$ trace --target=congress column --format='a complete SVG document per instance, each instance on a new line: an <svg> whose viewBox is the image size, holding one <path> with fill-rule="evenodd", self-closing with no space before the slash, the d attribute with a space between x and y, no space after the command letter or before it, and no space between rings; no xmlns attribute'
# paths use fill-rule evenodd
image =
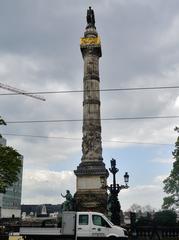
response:
<svg viewBox="0 0 179 240"><path fill-rule="evenodd" d="M106 180L108 176L108 172L105 167L102 156L101 126L100 105L100 90L99 63L99 59L102 55L100 38L96 30L95 23L95 18L93 8L92 10L90 6L87 12L87 25L84 33L84 37L80 39L80 46L84 63L84 70L83 87L84 91L83 102L83 124L82 155L81 162L75 171L75 175L77 176L77 190L75 195L76 199L77 207L79 211L89 211L87 210L95 211L106 212L107 194L106 190L102 186L106 185Z"/></svg>

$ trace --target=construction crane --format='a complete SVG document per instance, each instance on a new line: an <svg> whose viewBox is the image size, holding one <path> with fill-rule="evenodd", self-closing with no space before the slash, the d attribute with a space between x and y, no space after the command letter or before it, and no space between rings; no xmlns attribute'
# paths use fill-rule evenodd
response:
<svg viewBox="0 0 179 240"><path fill-rule="evenodd" d="M34 95L30 93L24 91L16 88L14 87L12 87L6 84L0 83L0 88L2 88L12 92L14 92L21 95L25 95L29 97L30 97L43 101L45 101L45 99L37 95Z"/></svg>

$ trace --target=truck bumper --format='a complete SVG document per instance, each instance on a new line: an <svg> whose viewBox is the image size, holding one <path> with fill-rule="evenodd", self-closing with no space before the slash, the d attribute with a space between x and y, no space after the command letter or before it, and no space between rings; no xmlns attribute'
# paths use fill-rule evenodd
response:
<svg viewBox="0 0 179 240"><path fill-rule="evenodd" d="M86 239L91 240L128 240L128 239L127 235L126 237L114 237L110 236L112 237L77 237L77 240L88 240Z"/></svg>

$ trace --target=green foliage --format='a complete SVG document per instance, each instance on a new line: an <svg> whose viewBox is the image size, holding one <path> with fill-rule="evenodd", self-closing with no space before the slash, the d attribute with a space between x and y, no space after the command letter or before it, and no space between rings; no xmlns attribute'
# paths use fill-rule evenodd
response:
<svg viewBox="0 0 179 240"><path fill-rule="evenodd" d="M146 217L142 216L140 217L139 217L136 224L139 226L146 226L151 225L152 222L151 217L152 216L144 216Z"/></svg>
<svg viewBox="0 0 179 240"><path fill-rule="evenodd" d="M21 155L15 150L11 147L5 146L0 145L0 192L4 193L5 192L7 187L11 186L12 184L18 180L18 173L20 172L21 168Z"/></svg>
<svg viewBox="0 0 179 240"><path fill-rule="evenodd" d="M174 196L167 196L169 197L164 197L163 199L163 203L162 208L164 209L168 209L175 204L175 201Z"/></svg>
<svg viewBox="0 0 179 240"><path fill-rule="evenodd" d="M163 199L164 201L162 207L164 209L168 209L172 207L172 206L176 204L177 199L174 197L179 196L179 135L175 144L175 148L172 154L174 159L175 159L174 164L173 162L173 167L171 171L169 176L163 181L164 185L164 191L170 196L168 196ZM175 131L179 132L179 127L178 129L176 126Z"/></svg>
<svg viewBox="0 0 179 240"><path fill-rule="evenodd" d="M18 175L20 172L22 163L21 160L21 155L15 150L12 147L4 146L0 144L0 193L5 193L6 189L10 186L12 186L12 184L18 180ZM6 125L5 121L0 117L0 125ZM0 137L1 139L1 134Z"/></svg>
<svg viewBox="0 0 179 240"><path fill-rule="evenodd" d="M154 222L159 225L164 226L172 226L176 224L176 221L177 215L174 211L170 210L165 210L157 212L154 215Z"/></svg>
<svg viewBox="0 0 179 240"><path fill-rule="evenodd" d="M176 221L177 215L174 211L170 210L162 210L164 211L155 212L155 214L154 215L148 214L147 216L143 216L139 217L136 223L137 226L153 226L154 224L158 226L172 226L176 225Z"/></svg>

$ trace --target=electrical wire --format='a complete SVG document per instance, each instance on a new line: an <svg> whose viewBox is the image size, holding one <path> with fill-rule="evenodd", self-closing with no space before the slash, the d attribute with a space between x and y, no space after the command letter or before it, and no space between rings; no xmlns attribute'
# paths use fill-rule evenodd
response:
<svg viewBox="0 0 179 240"><path fill-rule="evenodd" d="M81 141L81 138L64 137L54 136L49 137L49 136L34 135L22 134L14 134L8 133L4 133L1 135L7 136L11 136L28 137L34 138L51 139L68 140ZM103 140L103 142L110 142L124 144L134 144L151 145L172 145L174 144L166 143L162 143L146 142L129 141L113 140Z"/></svg>
<svg viewBox="0 0 179 240"><path fill-rule="evenodd" d="M143 120L160 119L174 119L179 118L179 116L140 116L142 117L138 116L140 117L116 117L110 118L92 119L83 119L85 120L79 119L61 119L43 120L32 120L14 121L6 121L7 124L16 124L37 123L52 123L69 122L80 122L85 121L100 121L98 120L107 121L112 121L135 120Z"/></svg>
<svg viewBox="0 0 179 240"><path fill-rule="evenodd" d="M149 90L157 90L174 89L179 89L179 86L157 86L155 87L140 87L118 88L114 88L95 90L69 90L51 91L41 91L31 92L27 92L27 94L55 94L72 93L76 93L91 92L106 92L123 91L132 91ZM15 93L1 93L0 96L11 95L19 95L21 94Z"/></svg>

